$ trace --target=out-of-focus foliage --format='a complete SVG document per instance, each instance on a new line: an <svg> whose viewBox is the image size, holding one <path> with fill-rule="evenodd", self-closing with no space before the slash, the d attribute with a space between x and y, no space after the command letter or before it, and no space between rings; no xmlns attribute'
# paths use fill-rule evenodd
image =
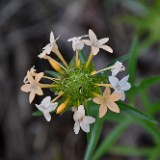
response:
<svg viewBox="0 0 160 160"><path fill-rule="evenodd" d="M129 24L134 27L135 31L141 36L143 36L152 41L152 43L160 41L160 1L158 0L150 1L150 3L146 3L146 1L142 0L128 0L128 4L130 2L131 4L136 3L136 7L141 8L141 12L138 12L138 14L134 14L124 17L125 22Z"/></svg>

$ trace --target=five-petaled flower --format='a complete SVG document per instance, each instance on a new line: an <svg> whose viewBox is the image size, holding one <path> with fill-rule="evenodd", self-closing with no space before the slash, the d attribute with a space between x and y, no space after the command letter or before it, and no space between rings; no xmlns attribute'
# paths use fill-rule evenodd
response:
<svg viewBox="0 0 160 160"><path fill-rule="evenodd" d="M84 47L84 43L82 39L83 38L89 36L87 35L83 35L85 36L75 37L68 39L68 42L72 42L72 47L74 51L78 50L82 50Z"/></svg>
<svg viewBox="0 0 160 160"><path fill-rule="evenodd" d="M32 74L31 74L29 70L27 73L26 79L27 77L28 83L23 85L21 88L21 90L24 92L28 92L26 93L30 92L29 98L29 102L31 103L35 97L36 93L38 95L43 95L43 92L40 86L39 82L43 76L44 74L43 72L39 73L38 72L35 76L35 79L34 79Z"/></svg>
<svg viewBox="0 0 160 160"><path fill-rule="evenodd" d="M125 99L125 95L124 91L126 91L130 89L131 87L131 85L128 81L129 75L128 75L124 77L120 80L116 77L112 76L109 76L109 82L111 83L113 90L114 88L114 93L120 93L121 94L121 98L120 98L123 102Z"/></svg>
<svg viewBox="0 0 160 160"><path fill-rule="evenodd" d="M116 63L110 67L109 66L110 70L111 68L112 76L116 76L120 71L124 71L125 69L125 68L122 62L116 61Z"/></svg>
<svg viewBox="0 0 160 160"><path fill-rule="evenodd" d="M95 118L94 118L90 116L85 116L85 110L83 106L84 105L80 105L78 108L78 110L74 112L73 118L75 122L74 126L74 130L75 134L78 134L80 129L81 128L84 132L88 133L90 130L90 124L94 123L95 122Z"/></svg>
<svg viewBox="0 0 160 160"><path fill-rule="evenodd" d="M121 98L121 94L112 93L111 95L111 91L110 88L106 87L105 91L103 92L103 96L99 96L94 98L93 101L98 104L100 104L99 113L99 117L101 118L106 114L107 110L108 107L111 111L118 113L120 112L120 110L118 106L115 102L116 101L117 101Z"/></svg>
<svg viewBox="0 0 160 160"><path fill-rule="evenodd" d="M50 35L50 43L48 44L44 47L43 48L42 54L41 52L38 56L40 58L45 58L45 56L50 54L52 52L50 51L57 52L58 48L57 43L56 45L56 40L60 38L59 37L55 39L53 32L51 30Z"/></svg>
<svg viewBox="0 0 160 160"><path fill-rule="evenodd" d="M52 97L48 96L44 98L39 105L37 104L35 104L38 109L42 112L45 118L48 122L52 119L51 118L50 112L54 111L56 108L58 104L57 102L53 103L51 103L51 98Z"/></svg>
<svg viewBox="0 0 160 160"><path fill-rule="evenodd" d="M93 55L97 55L97 52L98 54L100 48L105 50L111 53L113 53L113 52L112 48L107 45L104 44L107 43L109 40L109 38L103 38L99 40L98 41L97 37L94 32L90 29L89 32L89 36L90 40L83 40L83 42L87 45L91 46L91 53L92 51Z"/></svg>

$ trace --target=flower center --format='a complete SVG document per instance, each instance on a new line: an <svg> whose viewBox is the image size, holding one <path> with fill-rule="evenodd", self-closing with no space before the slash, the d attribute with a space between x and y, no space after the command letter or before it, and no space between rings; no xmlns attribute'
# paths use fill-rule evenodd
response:
<svg viewBox="0 0 160 160"><path fill-rule="evenodd" d="M39 85L35 82L33 82L30 87L30 88L32 91L36 91L38 86Z"/></svg>
<svg viewBox="0 0 160 160"><path fill-rule="evenodd" d="M90 88L94 87L93 86L93 80L89 74L82 69L81 68L79 69L69 69L69 70L65 75L65 76L61 82L62 91L69 96L73 98L71 99L74 101L78 101L78 100L83 102L85 98L86 99L89 98L90 92Z"/></svg>
<svg viewBox="0 0 160 160"><path fill-rule="evenodd" d="M73 117L75 121L82 121L84 117L83 116L82 114L77 111L74 113L74 117Z"/></svg>

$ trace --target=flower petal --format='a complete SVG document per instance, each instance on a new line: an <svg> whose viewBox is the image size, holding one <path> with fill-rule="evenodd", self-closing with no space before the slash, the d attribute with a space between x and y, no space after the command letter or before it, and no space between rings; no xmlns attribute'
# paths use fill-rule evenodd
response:
<svg viewBox="0 0 160 160"><path fill-rule="evenodd" d="M46 51L44 50L45 51L41 51L43 52L39 54L38 57L40 58L44 58L45 54L46 56Z"/></svg>
<svg viewBox="0 0 160 160"><path fill-rule="evenodd" d="M44 111L44 107L40 104L41 105L36 104L35 105L39 111L40 110L42 113Z"/></svg>
<svg viewBox="0 0 160 160"><path fill-rule="evenodd" d="M84 119L83 119L86 124L91 124L95 122L96 121L94 117L89 116L85 116Z"/></svg>
<svg viewBox="0 0 160 160"><path fill-rule="evenodd" d="M119 113L120 111L120 110L117 104L113 102L108 102L107 105L110 110L114 112Z"/></svg>
<svg viewBox="0 0 160 160"><path fill-rule="evenodd" d="M42 90L38 85L36 89L36 94L41 96L42 94L43 96L43 91Z"/></svg>
<svg viewBox="0 0 160 160"><path fill-rule="evenodd" d="M73 127L75 134L78 134L80 129L80 127L79 122L75 122L74 125L74 129Z"/></svg>
<svg viewBox="0 0 160 160"><path fill-rule="evenodd" d="M128 81L129 77L129 75L128 75L124 77L119 81L122 83L124 83Z"/></svg>
<svg viewBox="0 0 160 160"><path fill-rule="evenodd" d="M44 74L45 73L41 72L37 74L36 73L35 80L37 82L39 82L43 76Z"/></svg>
<svg viewBox="0 0 160 160"><path fill-rule="evenodd" d="M99 40L98 41L98 45L100 45L100 46L108 42L109 40L109 38L103 38Z"/></svg>
<svg viewBox="0 0 160 160"><path fill-rule="evenodd" d="M101 104L103 105L100 105L99 112L99 118L101 118L106 114L107 110L107 106L105 104Z"/></svg>
<svg viewBox="0 0 160 160"><path fill-rule="evenodd" d="M105 97L106 98L110 96L111 92L110 88L108 87L107 86L103 93L103 97Z"/></svg>
<svg viewBox="0 0 160 160"><path fill-rule="evenodd" d="M127 83L123 84L123 86L121 86L121 90L126 91L130 89L131 88L131 84L129 82L125 82Z"/></svg>
<svg viewBox="0 0 160 160"><path fill-rule="evenodd" d="M53 111L57 108L58 104L56 101L55 103L51 103L49 106L47 110L48 112L52 112Z"/></svg>
<svg viewBox="0 0 160 160"><path fill-rule="evenodd" d="M32 103L33 99L34 101L35 96L35 92L33 92L31 91L29 95L29 103Z"/></svg>
<svg viewBox="0 0 160 160"><path fill-rule="evenodd" d="M51 97L49 96L45 97L41 102L41 105L45 107L46 108L48 108L50 104Z"/></svg>
<svg viewBox="0 0 160 160"><path fill-rule="evenodd" d="M109 76L109 81L114 89L115 88L116 88L119 83L119 81L117 77L113 76Z"/></svg>
<svg viewBox="0 0 160 160"><path fill-rule="evenodd" d="M97 55L99 51L99 48L94 46L91 47L91 53L92 51L93 55Z"/></svg>
<svg viewBox="0 0 160 160"><path fill-rule="evenodd" d="M80 126L84 132L88 133L90 130L90 126L83 121L80 121Z"/></svg>
<svg viewBox="0 0 160 160"><path fill-rule="evenodd" d="M124 91L121 95L121 96L120 100L124 101L125 99L125 94Z"/></svg>
<svg viewBox="0 0 160 160"><path fill-rule="evenodd" d="M55 42L55 38L53 32L51 30L50 35L50 42L51 44Z"/></svg>
<svg viewBox="0 0 160 160"><path fill-rule="evenodd" d="M98 103L96 104L100 104L104 103L104 98L101 96L93 98L93 102Z"/></svg>
<svg viewBox="0 0 160 160"><path fill-rule="evenodd" d="M32 75L29 70L28 72L27 70L27 78L30 83L36 82L34 81L36 80L34 80Z"/></svg>
<svg viewBox="0 0 160 160"><path fill-rule="evenodd" d="M113 53L113 49L107 45L102 45L99 47L111 53Z"/></svg>
<svg viewBox="0 0 160 160"><path fill-rule="evenodd" d="M46 111L43 112L44 114L45 119L49 122L51 119L51 115Z"/></svg>
<svg viewBox="0 0 160 160"><path fill-rule="evenodd" d="M32 84L26 84L21 87L21 91L22 91L27 93L31 91L31 87L30 89L31 85Z"/></svg>
<svg viewBox="0 0 160 160"><path fill-rule="evenodd" d="M97 42L97 38L94 32L90 29L89 30L89 37L91 41L91 43L96 43Z"/></svg>
<svg viewBox="0 0 160 160"><path fill-rule="evenodd" d="M89 40L82 40L84 44L85 43L87 45L91 46L91 41Z"/></svg>
<svg viewBox="0 0 160 160"><path fill-rule="evenodd" d="M122 97L122 94L120 93L113 93L109 96L111 97L108 97L108 101L114 101L112 102L117 101Z"/></svg>
<svg viewBox="0 0 160 160"><path fill-rule="evenodd" d="M78 108L78 112L81 114L83 115L81 116L85 116L85 110L83 106L84 105L80 105ZM77 111L76 110L76 112L77 112Z"/></svg>

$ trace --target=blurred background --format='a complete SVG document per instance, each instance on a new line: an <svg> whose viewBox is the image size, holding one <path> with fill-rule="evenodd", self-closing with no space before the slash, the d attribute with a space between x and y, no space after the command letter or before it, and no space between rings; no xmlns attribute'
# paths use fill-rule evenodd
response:
<svg viewBox="0 0 160 160"><path fill-rule="evenodd" d="M43 47L49 42L49 36L51 29L56 36L60 35L60 39L57 41L61 52L67 61L69 62L74 53L71 47L71 43L67 43L67 39L74 36L79 36L87 33L90 28L97 34L98 38L109 37L110 39L108 44L113 48L115 54L103 53L99 54L94 60L96 68L102 68L112 60L129 52L134 37L137 36L140 44L137 65L136 79L154 75L160 75L160 48L159 44L160 36L160 0L66 0L0 0L0 92L0 160L79 160L83 159L86 147L86 134L81 132L76 136L73 131L73 124L72 113L68 112L61 116L53 115L50 123L47 123L44 117L33 117L32 112L36 110L34 103L40 104L41 98L36 98L31 106L28 101L28 95L20 91L20 88L23 83L23 79L28 69L34 65L38 71L43 71L51 67L45 61L38 59L37 55L41 52ZM152 136L148 133L140 126L132 125L125 132L121 137L119 141L122 143L137 147L148 146L154 146L154 142ZM114 154L108 151L101 160L109 159L110 160L142 160L146 159L145 157L125 156ZM155 102L160 96L160 87L156 85L149 89L149 94L152 102ZM104 126L101 138L105 137L115 124L107 121ZM156 112L154 116L157 118L160 112Z"/></svg>

